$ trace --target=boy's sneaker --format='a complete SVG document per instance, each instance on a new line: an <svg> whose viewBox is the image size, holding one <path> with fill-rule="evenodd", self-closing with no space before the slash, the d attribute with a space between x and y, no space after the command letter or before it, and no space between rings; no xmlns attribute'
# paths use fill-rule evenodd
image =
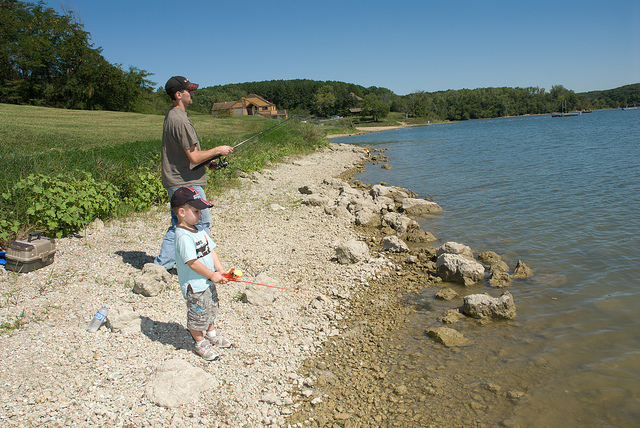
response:
<svg viewBox="0 0 640 428"><path fill-rule="evenodd" d="M217 346L221 348L229 348L233 345L231 341L224 337L219 334L212 338L207 335L206 338L212 345Z"/></svg>
<svg viewBox="0 0 640 428"><path fill-rule="evenodd" d="M217 351L213 348L211 343L206 342L202 346L194 345L194 352L200 356L204 359L208 361L212 361L218 359L219 355Z"/></svg>

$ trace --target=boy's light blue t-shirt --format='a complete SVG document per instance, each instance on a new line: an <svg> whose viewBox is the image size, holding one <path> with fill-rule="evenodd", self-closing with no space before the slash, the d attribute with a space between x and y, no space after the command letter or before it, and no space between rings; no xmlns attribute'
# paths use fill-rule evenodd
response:
<svg viewBox="0 0 640 428"><path fill-rule="evenodd" d="M192 270L185 262L196 259L202 263L208 268L215 271L214 262L213 257L211 253L216 245L203 229L198 225L196 225L197 233L178 226L175 231L175 253L176 265L180 284L183 296L186 298L188 285L191 285L193 292L201 292L206 290L212 284L208 279Z"/></svg>

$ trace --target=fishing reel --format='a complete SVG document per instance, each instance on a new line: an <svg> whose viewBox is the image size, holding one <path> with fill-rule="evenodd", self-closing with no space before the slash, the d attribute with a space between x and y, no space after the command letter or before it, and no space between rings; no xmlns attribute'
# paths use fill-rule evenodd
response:
<svg viewBox="0 0 640 428"><path fill-rule="evenodd" d="M229 163L226 159L226 158L227 157L223 158L221 156L217 156L211 160L207 166L210 170L219 170L225 168L229 165Z"/></svg>

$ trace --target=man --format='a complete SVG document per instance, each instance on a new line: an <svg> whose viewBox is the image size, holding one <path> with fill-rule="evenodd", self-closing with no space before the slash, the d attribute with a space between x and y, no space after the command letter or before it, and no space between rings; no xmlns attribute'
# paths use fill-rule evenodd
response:
<svg viewBox="0 0 640 428"><path fill-rule="evenodd" d="M189 82L184 76L173 76L166 82L165 89L172 101L173 106L164 119L161 158L162 180L163 186L167 189L169 200L178 188L186 186L194 188L203 199L207 199L203 188L207 183L206 168L191 169L189 165L196 165L206 161L217 155L226 156L232 152L233 148L229 146L220 146L207 150L201 150L199 141L194 126L187 117L186 110L193 102L193 93L200 85ZM175 230L178 220L171 209L171 225L167 231L158 256L154 259L154 263L163 266L168 270L172 269L175 263L175 253L174 240ZM208 235L210 231L211 216L208 209L202 211L199 223Z"/></svg>

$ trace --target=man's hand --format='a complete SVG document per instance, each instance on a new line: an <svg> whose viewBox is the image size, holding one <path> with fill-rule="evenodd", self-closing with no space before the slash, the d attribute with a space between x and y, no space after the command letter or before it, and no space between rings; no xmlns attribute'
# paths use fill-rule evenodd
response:
<svg viewBox="0 0 640 428"><path fill-rule="evenodd" d="M223 156L226 156L233 152L233 147L224 145L222 146L218 146L217 149L219 149L219 154Z"/></svg>
<svg viewBox="0 0 640 428"><path fill-rule="evenodd" d="M185 151L187 157L192 167L200 164L214 158L216 156L225 156L233 152L233 147L225 145L215 147L211 149L205 150L197 150L194 144L191 148Z"/></svg>

